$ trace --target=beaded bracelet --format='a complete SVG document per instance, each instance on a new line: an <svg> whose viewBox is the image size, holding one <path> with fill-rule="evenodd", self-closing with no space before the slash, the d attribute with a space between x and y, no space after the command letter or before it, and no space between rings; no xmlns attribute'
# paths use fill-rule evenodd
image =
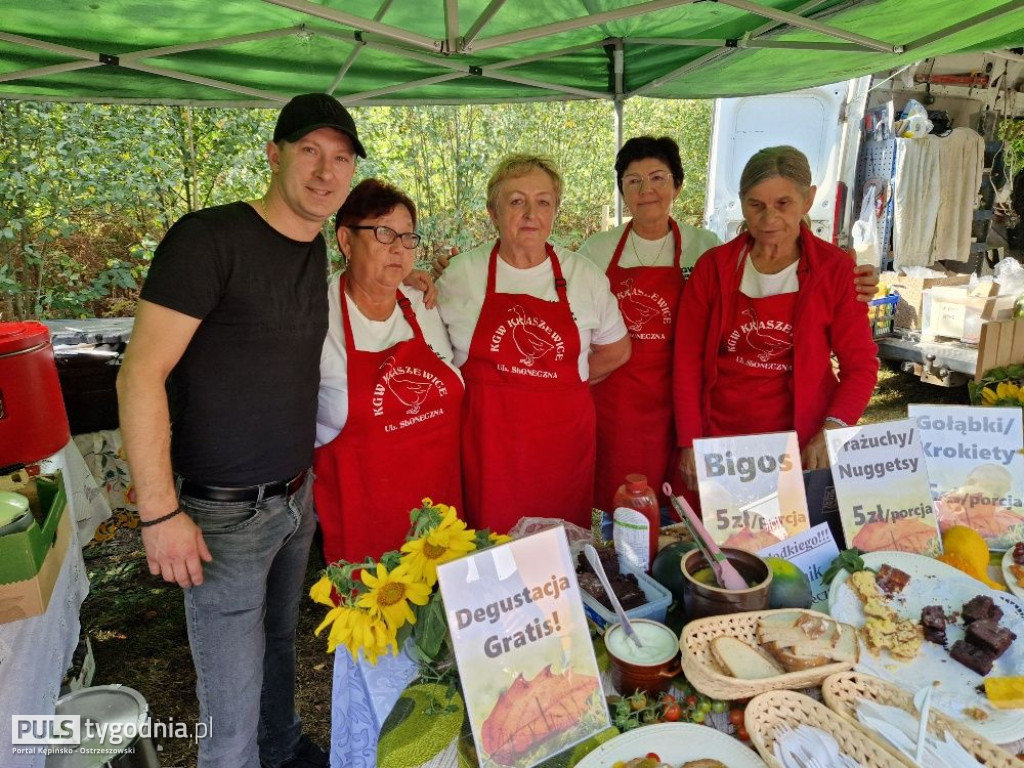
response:
<svg viewBox="0 0 1024 768"><path fill-rule="evenodd" d="M142 528L153 526L166 521L186 511L179 505L175 510L163 516L148 521L140 520L139 527L144 527Z"/></svg>

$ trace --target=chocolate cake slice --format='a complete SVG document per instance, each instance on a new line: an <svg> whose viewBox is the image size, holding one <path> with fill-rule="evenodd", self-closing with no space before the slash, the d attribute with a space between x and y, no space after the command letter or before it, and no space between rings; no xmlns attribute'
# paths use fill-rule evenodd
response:
<svg viewBox="0 0 1024 768"><path fill-rule="evenodd" d="M1000 626L995 620L976 620L967 627L965 640L973 645L987 652L991 653L994 659L999 658L1016 638L1016 634L1010 630Z"/></svg>
<svg viewBox="0 0 1024 768"><path fill-rule="evenodd" d="M964 640L957 640L949 651L951 657L978 674L984 676L990 672L993 666L994 656L985 650L969 643Z"/></svg>
<svg viewBox="0 0 1024 768"><path fill-rule="evenodd" d="M876 583L883 593L890 596L901 592L910 580L910 575L899 569L883 563L879 568L876 575Z"/></svg>
<svg viewBox="0 0 1024 768"><path fill-rule="evenodd" d="M942 607L937 605L933 605L922 608L921 622L926 640L944 646L947 640L946 633L946 618Z"/></svg>
<svg viewBox="0 0 1024 768"><path fill-rule="evenodd" d="M1002 609L995 605L990 597L982 595L978 595L973 598L963 605L961 614L965 625L969 624L975 621L988 619L998 621L1003 615Z"/></svg>

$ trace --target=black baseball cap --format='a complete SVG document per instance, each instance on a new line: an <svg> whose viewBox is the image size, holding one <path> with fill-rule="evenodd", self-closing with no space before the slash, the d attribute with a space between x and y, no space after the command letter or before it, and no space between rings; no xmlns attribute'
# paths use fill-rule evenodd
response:
<svg viewBox="0 0 1024 768"><path fill-rule="evenodd" d="M338 100L325 93L308 93L293 97L282 109L278 118L273 137L275 143L282 141L294 142L313 131L325 127L332 127L349 136L358 155L365 159L366 153L358 137L357 130L352 116Z"/></svg>

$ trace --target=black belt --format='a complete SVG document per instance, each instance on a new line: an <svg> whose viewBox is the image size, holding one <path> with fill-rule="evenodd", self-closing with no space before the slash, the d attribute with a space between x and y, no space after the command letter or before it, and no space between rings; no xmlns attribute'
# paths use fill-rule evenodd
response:
<svg viewBox="0 0 1024 768"><path fill-rule="evenodd" d="M242 487L230 487L208 486L196 483L182 478L179 491L181 495L209 501L226 502L240 502L264 500L284 495L290 496L297 492L302 486L307 474L307 470L303 470L290 480Z"/></svg>

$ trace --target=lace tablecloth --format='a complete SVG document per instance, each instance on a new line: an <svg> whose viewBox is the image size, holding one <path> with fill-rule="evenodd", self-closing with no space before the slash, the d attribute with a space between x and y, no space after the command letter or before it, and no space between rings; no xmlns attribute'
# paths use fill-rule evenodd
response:
<svg viewBox="0 0 1024 768"><path fill-rule="evenodd" d="M43 473L61 470L68 496L68 513L73 522L68 549L46 612L38 616L0 625L0 764L7 768L44 768L45 755L13 754L11 715L53 715L63 677L70 664L80 633L79 610L90 588L81 551L81 542L90 540L97 526L110 515L110 509L72 441L61 452L41 464Z"/></svg>

